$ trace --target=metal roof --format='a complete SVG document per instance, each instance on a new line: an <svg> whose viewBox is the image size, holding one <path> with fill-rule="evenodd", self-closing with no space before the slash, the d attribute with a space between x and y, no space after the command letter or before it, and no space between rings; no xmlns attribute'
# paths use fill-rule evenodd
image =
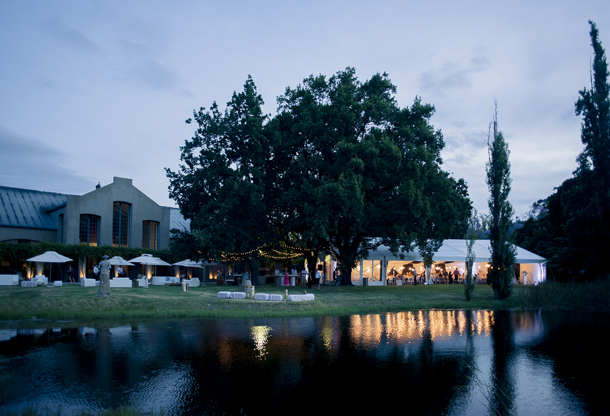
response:
<svg viewBox="0 0 610 416"><path fill-rule="evenodd" d="M61 207L65 205L67 200L67 195L63 194L30 190L0 186L0 226L55 230L57 229L54 223L48 213L53 210Z"/></svg>
<svg viewBox="0 0 610 416"><path fill-rule="evenodd" d="M178 229L182 231L190 232L190 220L184 218L180 212L179 208L170 208L170 231L173 229Z"/></svg>

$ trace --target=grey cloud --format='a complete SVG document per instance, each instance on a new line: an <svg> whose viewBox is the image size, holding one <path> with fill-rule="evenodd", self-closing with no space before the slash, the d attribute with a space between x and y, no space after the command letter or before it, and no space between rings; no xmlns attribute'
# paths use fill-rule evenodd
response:
<svg viewBox="0 0 610 416"><path fill-rule="evenodd" d="M78 189L84 186L91 187L91 180L81 176L71 169L64 167L67 157L63 152L40 141L15 133L0 126L0 164L3 168L0 172L0 185L40 190L52 190L58 192L66 192L70 189Z"/></svg>
<svg viewBox="0 0 610 416"><path fill-rule="evenodd" d="M195 98L195 95L191 93L188 89L181 89L179 92L179 94L183 97L188 99L192 99Z"/></svg>
<svg viewBox="0 0 610 416"><path fill-rule="evenodd" d="M443 95L451 90L469 88L472 84L473 76L477 73L481 72L489 65L489 61L483 48L480 48L474 51L473 56L467 62L463 63L447 62L438 70L429 70L419 75L420 86L423 91L435 93Z"/></svg>
<svg viewBox="0 0 610 416"><path fill-rule="evenodd" d="M65 25L57 19L49 19L44 24L45 29L57 39L70 46L79 50L91 53L101 53L103 50L99 45L91 40L82 32L74 28Z"/></svg>
<svg viewBox="0 0 610 416"><path fill-rule="evenodd" d="M124 52L125 59L126 75L129 80L139 82L155 90L172 90L175 86L177 76L170 66L163 63L155 50L146 44L122 40L118 42Z"/></svg>
<svg viewBox="0 0 610 416"><path fill-rule="evenodd" d="M172 70L165 66L155 60L149 60L145 62L142 62L135 68L130 71L131 77L138 79L145 84L156 90L168 90L173 89L175 76Z"/></svg>
<svg viewBox="0 0 610 416"><path fill-rule="evenodd" d="M444 138L446 145L445 150L443 153L443 159L458 164L469 164L473 162L473 158L483 149L487 148L487 132L481 131L475 131L463 133L455 132L448 132L444 131Z"/></svg>

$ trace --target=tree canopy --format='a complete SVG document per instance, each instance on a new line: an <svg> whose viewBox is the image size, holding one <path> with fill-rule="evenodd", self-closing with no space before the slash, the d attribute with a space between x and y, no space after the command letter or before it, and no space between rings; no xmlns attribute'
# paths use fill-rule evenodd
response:
<svg viewBox="0 0 610 416"><path fill-rule="evenodd" d="M223 115L215 103L207 113L203 108L193 114L198 127L194 137L183 146L179 173L166 170L170 181L170 196L177 201L185 217L191 218L194 232L202 247L216 257L223 253L254 250L262 243L274 244L284 241L299 245L312 260L322 251L331 252L341 265L344 284L349 284L351 271L357 260L384 242L394 250L412 250L415 242L421 246L464 234L471 208L466 185L462 179L456 180L442 170L440 153L444 145L442 134L429 123L435 108L416 97L411 107L400 109L395 100L396 88L386 74L376 74L365 82L359 82L352 67L331 76L310 76L295 88L288 88L278 99L278 113L273 117L263 115L261 109L262 99L257 93L252 79L248 78L242 93L234 94Z"/></svg>
<svg viewBox="0 0 610 416"><path fill-rule="evenodd" d="M508 198L511 188L509 152L508 146L502 134L498 129L497 111L492 121L488 138L488 144L489 160L486 167L487 176L486 180L490 193L488 201L489 211L489 225L491 253L491 263L488 278L492 285L495 299L503 299L511 295L513 273L513 266L515 259L515 252L509 238L512 223L513 209Z"/></svg>
<svg viewBox="0 0 610 416"><path fill-rule="evenodd" d="M579 92L579 97L575 104L576 115L582 116L581 133L581 140L584 146L583 150L577 158L578 166L572 177L563 182L551 196L537 203L541 208L537 214L530 217L516 234L515 241L527 248L535 251L548 258L551 268L559 279L572 279L579 278L592 279L607 275L605 264L607 254L610 250L610 88L608 82L608 67L604 49L599 39L599 33L595 23L590 21L590 36L594 54L591 72L591 89L585 88Z"/></svg>

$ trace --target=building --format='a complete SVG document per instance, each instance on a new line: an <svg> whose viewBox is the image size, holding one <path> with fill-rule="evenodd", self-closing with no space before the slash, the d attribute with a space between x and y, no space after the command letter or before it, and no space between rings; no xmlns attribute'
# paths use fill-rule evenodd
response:
<svg viewBox="0 0 610 416"><path fill-rule="evenodd" d="M183 218L178 209L160 206L134 186L131 179L115 177L112 183L102 187L98 185L95 190L81 196L6 187L0 186L0 242L43 242L138 248L153 250L169 249L171 236L170 229L189 230L189 222Z"/></svg>

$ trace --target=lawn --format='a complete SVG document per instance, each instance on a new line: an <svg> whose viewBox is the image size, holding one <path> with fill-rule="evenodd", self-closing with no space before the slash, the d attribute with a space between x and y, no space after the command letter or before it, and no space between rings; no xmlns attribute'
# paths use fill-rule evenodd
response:
<svg viewBox="0 0 610 416"><path fill-rule="evenodd" d="M538 286L515 286L511 297L503 301L493 300L493 290L487 285L477 285L471 302L466 302L462 285L354 287L324 287L319 290L308 290L315 295L315 301L301 302L272 302L266 301L222 299L217 298L217 293L222 290L240 291L240 287L212 285L191 289L184 293L179 286L152 286L148 288L113 288L109 297L102 299L97 296L97 288L87 288L76 285L65 285L61 287L47 287L25 288L13 286L0 288L0 320L35 319L63 320L70 319L95 319L181 317L189 318L262 317L336 315L390 312L423 309L465 309L550 308L593 309L608 312L610 303L610 284L606 282L585 284L564 284L550 283ZM257 286L256 292L261 293L292 294L303 294L303 287L293 287Z"/></svg>
<svg viewBox="0 0 610 416"><path fill-rule="evenodd" d="M34 288L0 287L0 320L27 319L78 319L130 317L245 317L254 315L261 316L304 316L367 313L439 308L483 308L514 307L511 301L494 301L491 287L479 285L475 290L471 303L464 300L463 287L459 285L361 287L324 287L319 290L308 290L315 295L315 301L301 302L280 302L222 299L216 297L220 290L240 291L240 287L212 285L190 289L187 293L177 286L152 286L148 288L112 288L110 296L104 299L97 297L97 288L83 287L76 285L65 285L61 287L38 287ZM289 294L303 294L303 287L286 288L271 286L257 286L256 293L285 294L287 288Z"/></svg>

